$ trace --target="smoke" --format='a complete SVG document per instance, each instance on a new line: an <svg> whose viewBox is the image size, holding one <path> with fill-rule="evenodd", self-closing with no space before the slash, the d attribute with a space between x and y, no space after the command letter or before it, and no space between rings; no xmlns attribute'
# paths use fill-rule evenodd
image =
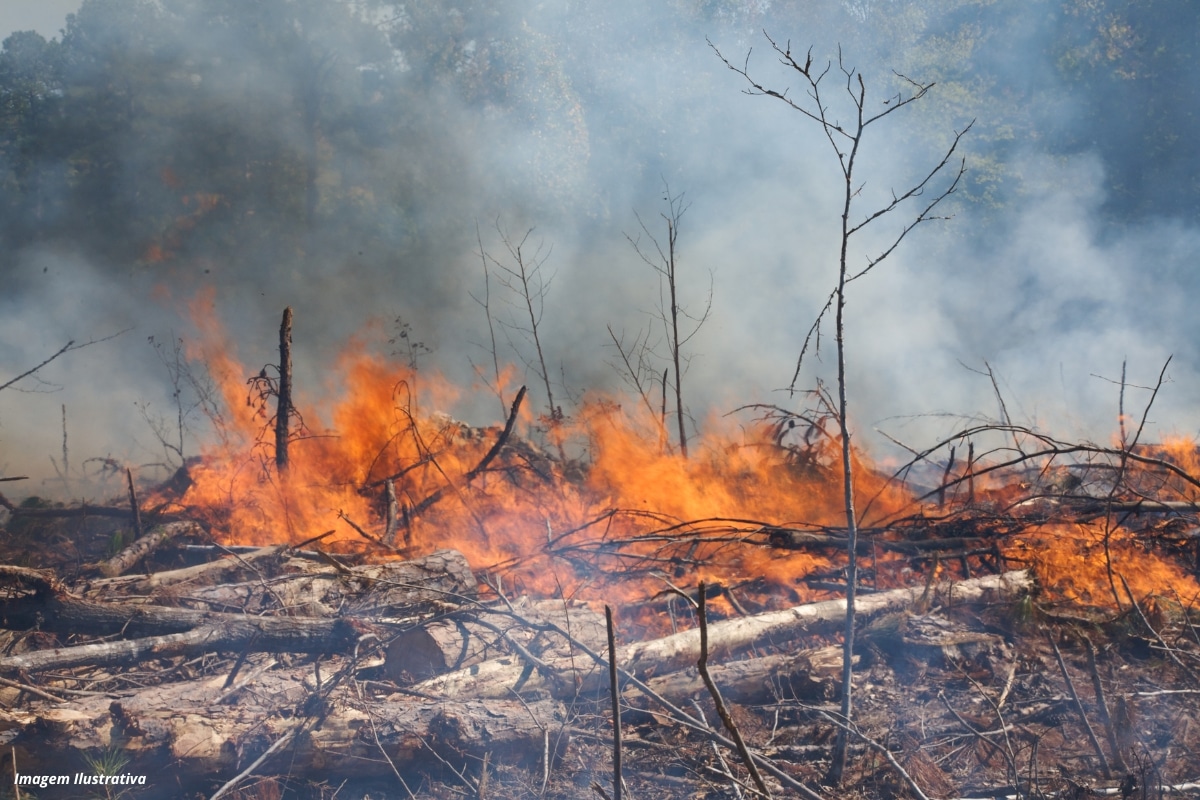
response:
<svg viewBox="0 0 1200 800"><path fill-rule="evenodd" d="M972 57L904 50L919 34L934 42L938 30L910 4L823 5L803 20L794 8L666 5L652 10L633 3L618 11L512 3L505 11L409 4L405 16L382 11L370 20L394 35L390 51L352 25L318 36L322 124L316 134L295 111L307 62L286 46L269 59L243 26L146 24L144 61L138 101L147 118L130 121L111 144L126 207L89 210L60 183L45 213L59 216L4 257L0 357L4 377L30 368L67 342L126 334L62 357L15 390L0 391L0 472L35 475L28 492L55 489L50 458L60 458L64 404L72 459L101 456L141 465L167 458L148 419L176 414L169 371L152 345L195 334L182 308L196 292L214 290L219 314L250 368L271 362L280 310L295 307L297 385L323 386L341 344L360 330L387 352L398 316L432 353L420 361L470 386L474 364L489 363L476 230L488 254L506 260L499 230L549 252L541 329L558 398L623 384L606 327L662 344L660 282L625 237L654 250L636 215L665 244L664 193L685 196L679 252L682 300L691 314L712 313L689 344L684 396L697 423L746 403L799 404L787 391L804 338L835 283L843 182L828 143L814 124L775 99L745 96L746 82L719 63L706 36L737 66L753 45L750 69L765 84L803 98L803 84L776 64L759 30L814 48L815 62L833 61L828 96L838 103L837 43L879 99L903 87L888 68L945 84L872 131L863 145L861 215L919 179L937 162L953 132L975 118L982 143L967 141L969 180L944 210L955 218L920 226L883 265L849 289L847 346L851 407L861 441L886 454L890 446L875 428L922 447L968 418L1001 413L984 365L992 367L1011 417L1067 436L1107 441L1115 427L1122 361L1131 385L1152 386L1168 355L1174 357L1145 438L1196 433L1197 323L1189 305L1200 234L1191 222L1150 213L1113 223L1110 193L1113 153L1029 131L1078 129L1096 98L1071 95L1048 53L1045 28L998 29L995 19L968 19L980 42ZM518 347L502 344L501 358L520 364L533 356L520 339L521 309L492 276L490 307ZM882 220L851 255L855 265L890 241L916 210L912 206ZM834 378L832 327L824 325L820 352L809 353L797 387ZM306 220L300 173L313 152L321 164L317 213ZM246 180L175 185L171 176L205 175L228 166L233 152L244 161ZM496 421L495 399L481 388L454 413L480 424ZM264 185L252 175L289 159L296 167L288 185ZM1126 409L1137 413L1149 392L1130 387ZM969 5L936 22L959 31ZM150 241L167 251L161 260L145 256ZM457 66L436 72L439 57Z"/></svg>

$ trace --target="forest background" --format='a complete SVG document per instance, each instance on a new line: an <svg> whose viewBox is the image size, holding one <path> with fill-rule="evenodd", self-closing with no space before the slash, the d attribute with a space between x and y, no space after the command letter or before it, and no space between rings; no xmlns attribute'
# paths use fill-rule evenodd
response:
<svg viewBox="0 0 1200 800"><path fill-rule="evenodd" d="M270 363L280 309L294 306L297 385L325 387L336 352L357 332L398 362L441 371L468 388L490 358L480 249L503 258L502 232L544 247L546 360L559 404L622 382L608 328L629 339L653 328L659 283L625 238L657 229L665 188L690 202L679 233L683 299L697 313L712 295L712 315L688 346L689 426L749 401L783 403L802 340L834 283L840 176L817 132L779 104L747 96L707 43L737 63L753 48L749 66L769 84L785 82L761 32L824 61L838 56L864 72L878 108L911 77L938 86L863 153L864 195L882 197L923 171L970 120L977 122L964 142L969 168L944 225L926 226L849 298L850 379L861 440L886 453L888 435L920 445L971 415L998 416L990 366L1014 416L1065 436L1107 440L1115 429L1122 363L1132 385L1150 385L1170 354L1172 385L1157 399L1150 437L1200 431L1200 320L1190 301L1200 287L1200 8L1186 0L952 0L605 3L275 0L85 0L54 35L15 31L0 50L0 385L72 342L99 340L0 393L0 473L33 475L23 491L43 491L89 456L167 465L195 452L206 425L174 353L177 340L194 335L186 304L207 292L247 364ZM480 424L495 423L503 409L487 391L468 391L452 413ZM529 346L512 318L497 355L519 365L532 363ZM163 447L181 407L189 410L181 453ZM809 359L801 387L830 376L828 359ZM512 299L494 280L489 289L498 315ZM75 463L61 452L65 416Z"/></svg>

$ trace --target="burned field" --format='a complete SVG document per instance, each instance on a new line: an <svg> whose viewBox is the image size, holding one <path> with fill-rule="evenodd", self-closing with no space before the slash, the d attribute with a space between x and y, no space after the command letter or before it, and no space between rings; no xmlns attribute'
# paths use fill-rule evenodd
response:
<svg viewBox="0 0 1200 800"><path fill-rule="evenodd" d="M1200 701L1199 472L1193 443L1074 445L1007 424L974 428L913 459L912 469L885 471L856 456L859 525L853 718L839 719L847 539L840 513L840 445L829 413L756 409L756 421L695 443L689 459L671 450L658 419L637 419L613 401L591 402L574 419L533 417L523 405L524 390L506 395L508 418L481 430L432 412L430 377L390 372L364 355L345 361L346 398L329 411L328 436L288 425L285 466L268 434L279 427L245 399L244 368L217 360L208 358L232 409L226 438L164 483L134 485L106 506L4 501L0 691L8 768L24 775L142 775L145 785L104 787L110 796L163 797L754 797L1156 797L1200 792ZM837 731L847 731L849 758L839 786L828 785Z"/></svg>

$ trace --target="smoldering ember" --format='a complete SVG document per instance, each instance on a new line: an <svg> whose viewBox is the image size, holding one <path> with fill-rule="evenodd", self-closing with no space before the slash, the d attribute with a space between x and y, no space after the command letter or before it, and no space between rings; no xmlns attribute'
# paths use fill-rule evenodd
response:
<svg viewBox="0 0 1200 800"><path fill-rule="evenodd" d="M1195 156L1199 5L1181 0L994 0L508 4L373 0L80 0L57 38L16 31L0 52L0 796L273 799L777 797L941 800L1200 796L1200 447L1195 436L1200 334L1189 304L1200 242Z"/></svg>

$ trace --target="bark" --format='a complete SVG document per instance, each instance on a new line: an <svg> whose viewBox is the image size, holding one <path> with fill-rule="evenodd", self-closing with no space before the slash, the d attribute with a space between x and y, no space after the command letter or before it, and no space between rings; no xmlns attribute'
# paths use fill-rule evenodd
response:
<svg viewBox="0 0 1200 800"><path fill-rule="evenodd" d="M149 659L200 655L213 652L252 649L260 652L333 653L349 649L365 631L365 627L343 618L333 619L301 617L256 617L214 614L212 620L181 633L42 650L0 658L0 672L32 672L86 666L116 667L130 665Z"/></svg>
<svg viewBox="0 0 1200 800"><path fill-rule="evenodd" d="M545 668L534 668L518 655L497 657L472 667L418 683L411 690L433 697L511 698L516 691L523 697L543 698L547 696L566 701L581 693L599 695L608 678L607 670L582 653L573 660L557 659L543 662ZM709 667L710 673L726 698L733 702L747 704L775 702L781 695L825 702L836 697L841 666L841 647L834 646L792 653L752 658ZM680 703L707 691L694 666L647 679L645 685L671 702ZM624 694L631 699L642 695L636 687L626 686Z"/></svg>
<svg viewBox="0 0 1200 800"><path fill-rule="evenodd" d="M237 581L195 588L177 587L162 593L177 602L214 610L233 610L250 614L277 613L286 609L287 613L314 616L331 616L345 613L361 617L409 617L432 606L446 604L456 606L475 600L477 584L466 560L459 552L446 550L412 561L392 561L376 564L344 566L337 562L335 567L305 559L291 558L283 563L283 574L272 576L248 572Z"/></svg>
<svg viewBox="0 0 1200 800"><path fill-rule="evenodd" d="M861 556L868 556L875 550L915 554L933 551L951 551L979 545L987 540L983 536L952 537L905 541L894 541L860 535L856 542L856 552ZM848 537L797 530L779 528L769 531L770 542L773 547L792 550L825 549L845 551L848 545Z"/></svg>
<svg viewBox="0 0 1200 800"><path fill-rule="evenodd" d="M841 667L842 650L839 645L794 653L766 656L708 666L708 670L726 700L743 705L773 703L782 697L806 700L814 702L832 700L836 695ZM676 704L707 691L699 674L690 669L682 672L647 679L646 684L653 690ZM637 689L630 689L626 694L637 694Z"/></svg>

